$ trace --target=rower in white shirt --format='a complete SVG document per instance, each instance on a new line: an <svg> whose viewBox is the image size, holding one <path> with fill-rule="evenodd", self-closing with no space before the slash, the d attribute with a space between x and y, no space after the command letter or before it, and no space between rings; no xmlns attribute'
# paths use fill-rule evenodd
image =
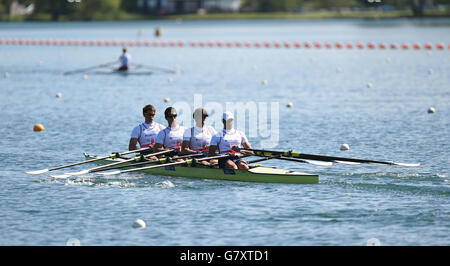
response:
<svg viewBox="0 0 450 266"><path fill-rule="evenodd" d="M156 110L154 106L149 104L143 107L143 115L145 119L144 123L142 123L133 128L129 142L129 151L138 149L137 145L139 142L139 148L151 147L155 146L156 138L159 132L166 127L154 121L154 117L156 113ZM150 159L157 159L155 156ZM152 150L148 150L150 151L146 153L148 153Z"/></svg>
<svg viewBox="0 0 450 266"><path fill-rule="evenodd" d="M177 113L176 109L172 107L167 107L164 113L166 119L168 123L168 127L167 127L159 132L156 138L156 142L154 148L154 152L162 151L170 149L176 149L181 152L181 144L183 139L183 135L185 131L185 127L178 125L177 120L176 122L177 117Z"/></svg>
<svg viewBox="0 0 450 266"><path fill-rule="evenodd" d="M223 117L222 121L224 125L224 129L220 132L212 137L209 149L208 156L216 156L216 150L218 150L220 154L229 154L232 156L229 158L222 158L218 160L218 164L220 168L231 169L248 169L248 165L245 161L240 159L239 155L253 155L253 151L244 151L238 152L238 149L240 146L251 149L252 148L245 134L241 131L237 130L233 128L234 118L233 114L230 112L223 113Z"/></svg>
<svg viewBox="0 0 450 266"><path fill-rule="evenodd" d="M217 132L213 127L205 125L205 121L208 116L208 112L203 108L200 107L195 110L193 116L195 122L195 126L190 128L186 129L183 136L182 149L181 151L183 155L186 155L200 153L207 153L208 151L211 139ZM204 165L209 165L209 162L205 161L200 162Z"/></svg>

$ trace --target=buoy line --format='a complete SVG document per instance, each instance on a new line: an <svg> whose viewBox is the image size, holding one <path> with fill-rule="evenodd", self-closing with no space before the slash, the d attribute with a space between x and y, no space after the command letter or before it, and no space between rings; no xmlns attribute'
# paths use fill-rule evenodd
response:
<svg viewBox="0 0 450 266"><path fill-rule="evenodd" d="M437 43L433 44L429 42L422 44L418 42L410 43L406 42L400 43L392 43L388 44L381 42L377 43L373 42L364 43L360 42L316 42L306 41L302 42L298 41L285 42L279 41L263 41L259 42L237 41L232 42L230 41L178 41L170 40L172 41L126 40L68 40L62 39L58 40L54 39L0 39L0 45L36 46L103 46L107 47L110 46L147 47L167 47L171 48L180 47L211 48L280 48L290 49L293 48L297 49L301 48L308 49L345 49L352 50L350 49L385 50L389 49L393 50L445 50L446 46L442 43ZM450 44L447 44L447 50L450 50Z"/></svg>

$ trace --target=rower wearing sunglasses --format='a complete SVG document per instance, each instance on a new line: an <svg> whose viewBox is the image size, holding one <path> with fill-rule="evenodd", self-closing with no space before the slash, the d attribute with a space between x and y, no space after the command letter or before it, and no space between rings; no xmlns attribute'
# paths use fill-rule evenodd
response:
<svg viewBox="0 0 450 266"><path fill-rule="evenodd" d="M145 121L133 128L130 139L129 144L129 151L136 150L142 148L149 147L153 147L155 144L156 138L158 134L161 130L165 128L164 126L154 121L154 119L156 112L156 108L150 104L143 107L142 113L145 119ZM152 153L152 149L140 153L145 154ZM154 155L149 159L154 160L158 159ZM138 149L137 144L140 144Z"/></svg>
<svg viewBox="0 0 450 266"><path fill-rule="evenodd" d="M204 108L200 107L195 110L193 116L195 122L195 126L190 128L186 129L183 136L182 149L182 154L185 155L200 153L207 153L208 151L212 136L218 133L213 127L205 125L205 121L208 116L208 112ZM210 165L207 161L200 162L204 165Z"/></svg>
<svg viewBox="0 0 450 266"><path fill-rule="evenodd" d="M181 144L183 140L183 135L185 131L185 127L178 125L177 120L177 113L176 109L172 107L167 107L164 114L169 126L159 132L156 138L156 142L154 148L155 152L167 150L172 149L176 149L181 152Z"/></svg>

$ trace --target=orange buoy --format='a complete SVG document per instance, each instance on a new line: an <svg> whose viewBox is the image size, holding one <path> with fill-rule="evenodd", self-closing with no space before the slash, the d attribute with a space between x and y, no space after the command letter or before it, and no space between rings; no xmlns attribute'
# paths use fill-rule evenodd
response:
<svg viewBox="0 0 450 266"><path fill-rule="evenodd" d="M44 126L41 124L38 124L34 125L34 126L33 130L37 132L45 131L44 130Z"/></svg>

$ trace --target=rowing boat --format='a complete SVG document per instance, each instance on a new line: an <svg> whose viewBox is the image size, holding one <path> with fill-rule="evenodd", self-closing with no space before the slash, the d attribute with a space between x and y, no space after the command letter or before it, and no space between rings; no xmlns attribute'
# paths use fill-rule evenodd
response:
<svg viewBox="0 0 450 266"><path fill-rule="evenodd" d="M101 75L121 75L125 76L132 75L151 75L154 73L150 71L133 71L135 70L121 71L112 70L110 71L92 71L88 72L88 74Z"/></svg>
<svg viewBox="0 0 450 266"><path fill-rule="evenodd" d="M251 166L249 170L217 169L217 168L184 166L176 165L142 170L144 173L153 175L194 178L220 180L248 182L278 183L295 184L314 184L319 182L319 178L318 175L274 168L261 166ZM119 162L125 160L124 158L106 158L101 160L96 161L96 163L103 165ZM100 158L99 156L92 156L85 153L84 155L86 160L90 160ZM129 162L130 165L129 169L136 168Z"/></svg>

